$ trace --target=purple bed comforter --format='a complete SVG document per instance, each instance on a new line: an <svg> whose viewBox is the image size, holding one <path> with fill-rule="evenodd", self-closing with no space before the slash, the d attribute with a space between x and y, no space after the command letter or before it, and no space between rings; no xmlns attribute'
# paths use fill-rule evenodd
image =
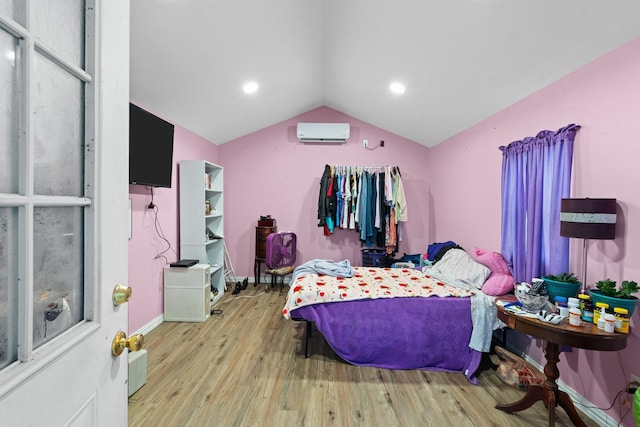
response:
<svg viewBox="0 0 640 427"><path fill-rule="evenodd" d="M291 311L291 318L313 322L336 353L344 360L355 365L397 369L424 369L464 373L471 383L477 384L475 373L480 363L482 353L469 348L472 326L470 304L470 298L451 298L431 297L427 298L397 298L345 301L304 306Z"/></svg>

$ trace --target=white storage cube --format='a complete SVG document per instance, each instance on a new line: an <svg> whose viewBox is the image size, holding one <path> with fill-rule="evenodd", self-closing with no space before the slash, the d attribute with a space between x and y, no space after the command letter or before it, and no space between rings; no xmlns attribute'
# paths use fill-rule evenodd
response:
<svg viewBox="0 0 640 427"><path fill-rule="evenodd" d="M211 307L211 267L207 264L197 264L188 268L166 266L164 269L164 321L202 322L209 318Z"/></svg>

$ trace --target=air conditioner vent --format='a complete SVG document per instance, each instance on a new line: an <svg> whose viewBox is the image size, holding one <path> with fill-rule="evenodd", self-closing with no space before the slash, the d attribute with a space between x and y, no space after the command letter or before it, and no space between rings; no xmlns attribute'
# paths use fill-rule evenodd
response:
<svg viewBox="0 0 640 427"><path fill-rule="evenodd" d="M331 143L345 143L348 139L350 135L350 123L297 123L297 137L302 142Z"/></svg>

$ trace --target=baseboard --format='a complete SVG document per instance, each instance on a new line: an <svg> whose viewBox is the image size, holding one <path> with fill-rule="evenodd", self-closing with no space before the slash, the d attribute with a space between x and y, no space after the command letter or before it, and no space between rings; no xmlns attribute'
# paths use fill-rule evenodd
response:
<svg viewBox="0 0 640 427"><path fill-rule="evenodd" d="M131 335L139 333L143 335L144 335L150 332L158 326L164 322L164 314L161 314L139 329L131 334Z"/></svg>

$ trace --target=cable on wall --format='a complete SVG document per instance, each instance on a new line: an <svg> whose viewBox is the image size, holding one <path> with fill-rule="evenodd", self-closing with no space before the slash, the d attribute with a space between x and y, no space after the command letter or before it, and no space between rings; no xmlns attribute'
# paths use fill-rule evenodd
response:
<svg viewBox="0 0 640 427"><path fill-rule="evenodd" d="M165 254L169 251L173 252L177 260L177 254L172 247L170 242L165 236L160 224L159 217L159 208L153 201L153 187L151 187L151 200L147 207L148 209L152 209L154 214L154 227L158 236L166 243L168 247L164 250L157 254L154 259L164 258L166 264L169 264L169 261L164 254Z"/></svg>

